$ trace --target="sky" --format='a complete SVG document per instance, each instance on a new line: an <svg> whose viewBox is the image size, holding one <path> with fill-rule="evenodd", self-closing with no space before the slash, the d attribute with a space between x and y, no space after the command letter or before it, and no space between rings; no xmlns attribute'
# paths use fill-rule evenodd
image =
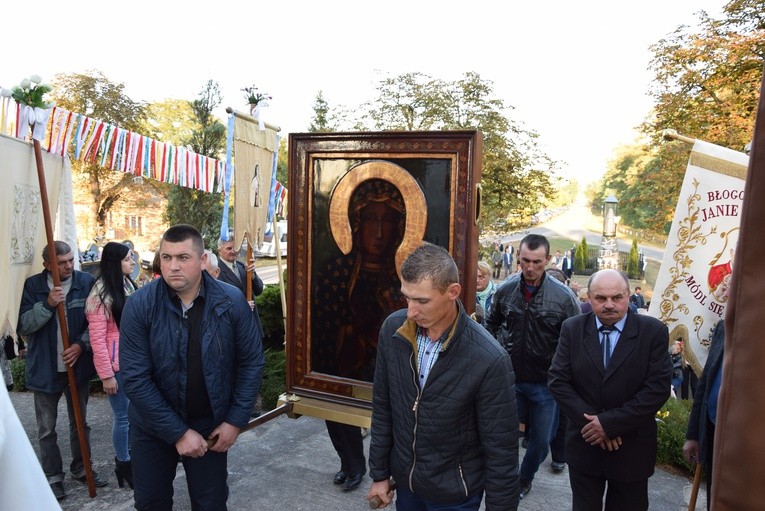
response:
<svg viewBox="0 0 765 511"><path fill-rule="evenodd" d="M132 100L195 99L209 79L219 82L224 98L223 105L247 112L242 87L253 85L274 97L262 113L266 121L281 128L281 136L308 130L317 93L321 90L330 107L354 107L375 97L375 85L382 79L416 71L447 81L459 80L466 72L475 72L494 85L494 96L513 108L507 114L539 134L541 147L554 159L563 162L563 175L585 183L601 177L617 146L636 141L635 129L649 114L652 102L646 94L651 80L649 47L682 25L698 26L697 11L704 10L713 17L720 17L725 0L645 0L638 2L548 0L544 2L477 0L457 3L451 0L390 0L383 2L333 0L317 1L295 0L270 2L145 0L117 3L87 0L37 0L30 8L33 12L16 20L8 8L0 24L0 36L5 43L0 53L0 86L8 88L34 73L49 81L56 73L77 73L97 69L113 82L122 82Z"/></svg>

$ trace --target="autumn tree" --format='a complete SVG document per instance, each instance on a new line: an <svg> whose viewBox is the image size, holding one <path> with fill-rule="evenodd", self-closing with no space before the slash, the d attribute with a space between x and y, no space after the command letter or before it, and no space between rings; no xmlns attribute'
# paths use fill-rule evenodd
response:
<svg viewBox="0 0 765 511"><path fill-rule="evenodd" d="M703 12L698 13L698 25L694 27L683 25L651 47L654 54L650 67L655 76L648 94L654 99L653 113L640 127L648 140L642 147L632 149L632 154L620 154L611 165L602 182L601 197L613 193L619 198L622 223L637 228L666 233L670 228L686 167L689 147L681 143L667 143L662 140L663 130L674 129L685 135L741 151L752 136L765 54L765 14L760 0L734 0L725 5L723 19L713 19Z"/></svg>
<svg viewBox="0 0 765 511"><path fill-rule="evenodd" d="M222 194L215 192L208 192L174 185L169 191L167 206L164 218L171 225L183 223L195 226L203 236L207 248L213 248L219 239L222 214ZM180 132L180 145L185 145L198 154L213 158L220 158L224 155L226 140L226 127L211 113L223 102L219 85L211 80L206 83L196 100L187 103L192 113L189 132Z"/></svg>
<svg viewBox="0 0 765 511"><path fill-rule="evenodd" d="M144 105L129 98L125 93L125 84L110 81L101 72L93 70L85 73L59 74L54 77L51 83L53 89L51 94L58 106L79 114L83 114L121 128L133 131L137 130L144 116ZM91 212L85 235L85 239L102 237L105 233L107 220L110 210L132 184L132 174L115 172L96 163L86 163L72 158L72 168L74 177L85 181L89 189L90 199L89 204Z"/></svg>

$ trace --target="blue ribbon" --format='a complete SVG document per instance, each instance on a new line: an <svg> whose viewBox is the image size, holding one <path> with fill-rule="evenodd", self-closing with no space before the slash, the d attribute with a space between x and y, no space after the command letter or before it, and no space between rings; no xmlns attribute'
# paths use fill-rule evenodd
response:
<svg viewBox="0 0 765 511"><path fill-rule="evenodd" d="M280 139L278 131L276 134L276 147L273 155L272 170L272 177L270 186L269 203L267 217L267 224L265 234L270 235L274 216L276 200L277 168Z"/></svg>
<svg viewBox="0 0 765 511"><path fill-rule="evenodd" d="M234 170L232 163L232 152L234 128L234 124L235 118L233 113L229 115L227 130L226 166L224 181L224 204L222 218L220 240L228 241L229 223L230 190L231 180Z"/></svg>

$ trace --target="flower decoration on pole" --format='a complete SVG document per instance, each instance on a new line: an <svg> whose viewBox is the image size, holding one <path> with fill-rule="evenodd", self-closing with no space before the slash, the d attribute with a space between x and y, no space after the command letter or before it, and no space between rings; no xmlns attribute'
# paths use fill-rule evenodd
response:
<svg viewBox="0 0 765 511"><path fill-rule="evenodd" d="M260 118L261 108L268 105L267 101L272 99L272 96L265 92L260 92L258 88L253 85L252 86L248 86L241 89L245 94L245 98L250 108L250 112L253 117L255 117L259 124L260 129L264 130L264 123Z"/></svg>
<svg viewBox="0 0 765 511"><path fill-rule="evenodd" d="M42 83L41 76L34 75L23 79L18 86L14 86L11 90L1 89L0 94L5 97L12 97L18 105L18 138L26 138L30 124L33 129L32 138L41 142L45 134L46 123L55 102L46 100L46 95L52 90L50 85Z"/></svg>

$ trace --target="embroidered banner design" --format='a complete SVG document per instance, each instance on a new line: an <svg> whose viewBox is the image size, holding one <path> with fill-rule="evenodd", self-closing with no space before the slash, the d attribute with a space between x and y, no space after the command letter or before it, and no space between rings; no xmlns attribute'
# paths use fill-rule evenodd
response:
<svg viewBox="0 0 765 511"><path fill-rule="evenodd" d="M686 359L696 373L701 374L706 358L712 332L716 323L723 318L727 300L727 293L738 236L748 158L745 154L702 141L696 141L691 152L662 263L648 313L666 323L670 332L670 343L679 339L683 342Z"/></svg>

